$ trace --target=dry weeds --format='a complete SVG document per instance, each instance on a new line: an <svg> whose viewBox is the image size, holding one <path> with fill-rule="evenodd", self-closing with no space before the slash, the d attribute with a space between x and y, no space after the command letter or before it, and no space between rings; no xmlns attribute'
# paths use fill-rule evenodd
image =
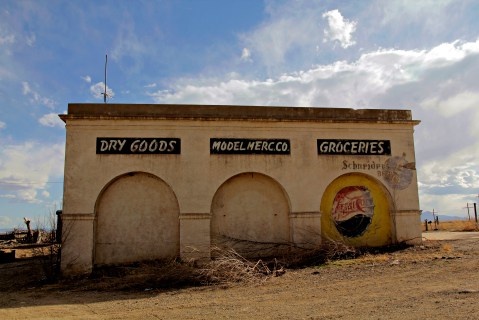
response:
<svg viewBox="0 0 479 320"><path fill-rule="evenodd" d="M474 222L476 221L470 220L472 221L466 220L453 220L449 221L439 221L439 223L436 227L433 223L428 226L429 231L430 230L434 230L437 226L437 230L444 231L466 232L479 231L479 225ZM425 226L423 221L422 224L422 230L425 231Z"/></svg>

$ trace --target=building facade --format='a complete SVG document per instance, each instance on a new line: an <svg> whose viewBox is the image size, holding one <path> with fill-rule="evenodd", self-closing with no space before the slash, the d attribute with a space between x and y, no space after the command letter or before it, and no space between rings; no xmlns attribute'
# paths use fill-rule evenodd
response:
<svg viewBox="0 0 479 320"><path fill-rule="evenodd" d="M280 244L285 246L318 246L325 240L341 241L354 246L379 246L401 242L421 242L420 215L416 174L413 132L419 121L413 120L409 110L367 110L315 108L185 105L105 104L69 104L68 113L60 116L66 124L66 140L63 218L62 272L72 275L91 272L94 266L165 258L178 256L184 259L209 259L211 245L228 244L247 256L251 244L260 249L254 254L275 255L268 244Z"/></svg>

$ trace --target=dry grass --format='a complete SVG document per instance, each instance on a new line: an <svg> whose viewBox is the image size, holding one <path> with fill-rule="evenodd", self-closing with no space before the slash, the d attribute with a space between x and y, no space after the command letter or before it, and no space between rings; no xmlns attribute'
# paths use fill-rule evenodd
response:
<svg viewBox="0 0 479 320"><path fill-rule="evenodd" d="M153 261L114 266L97 267L89 279L64 279L63 284L81 290L95 290L99 291L120 290L158 290L187 287L214 285L230 286L248 284L261 284L273 277L282 276L290 268L298 268L316 265L322 265L328 261L353 258L361 254L358 250L336 242L331 242L316 249L304 249L298 248L276 258L271 258L267 260L246 258L232 248L212 247L213 260L198 266L191 262L185 262L178 259ZM91 278L95 279L92 283Z"/></svg>
<svg viewBox="0 0 479 320"><path fill-rule="evenodd" d="M453 250L453 246L449 243L445 243L441 245L441 251L442 251L446 253L451 253Z"/></svg>
<svg viewBox="0 0 479 320"><path fill-rule="evenodd" d="M44 283L51 283L55 282L62 287L83 291L88 290L100 291L123 290L132 291L159 290L210 285L216 285L229 286L247 284L261 284L273 277L281 276L288 270L314 266L360 263L382 264L391 260L391 253L405 248L405 246L390 246L382 248L355 248L336 241L324 241L321 246L310 246L303 248L291 245L282 253L269 258L255 259L251 257L247 258L230 247L212 247L212 260L200 265L193 262L183 261L176 259L148 261L112 266L96 267L94 271L89 278L62 279L58 282L57 253L52 246L42 247L32 249L32 256L42 264L37 267L39 273L43 268L42 277ZM251 243L252 248L256 247L258 243Z"/></svg>
<svg viewBox="0 0 479 320"><path fill-rule="evenodd" d="M437 229L443 231L469 232L472 231L479 231L479 226L474 222L476 221L460 220L453 220L451 221L439 221L439 224L437 225ZM434 230L435 226L434 227L434 223L433 223L428 226L429 230ZM423 221L422 224L422 230L425 231L425 226Z"/></svg>
<svg viewBox="0 0 479 320"><path fill-rule="evenodd" d="M248 283L255 282L261 282L266 280L270 277L283 275L285 271L283 266L278 263L277 259L274 259L274 263L267 263L260 259L256 261L246 259L233 249L229 248L224 249L215 246L212 250L212 255L216 257L208 263L204 265L199 269L199 273L205 284L230 284L244 282Z"/></svg>

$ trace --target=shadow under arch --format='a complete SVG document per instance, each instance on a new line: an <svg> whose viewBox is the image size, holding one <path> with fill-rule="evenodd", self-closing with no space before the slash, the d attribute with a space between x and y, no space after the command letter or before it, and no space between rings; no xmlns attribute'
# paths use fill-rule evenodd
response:
<svg viewBox="0 0 479 320"><path fill-rule="evenodd" d="M106 184L99 194L95 205L93 265L115 264L175 257L179 255L179 206L177 198L171 187L163 179L146 172L136 171L119 175Z"/></svg>
<svg viewBox="0 0 479 320"><path fill-rule="evenodd" d="M289 197L281 184L271 177L261 173L253 172L244 172L231 177L221 184L213 196L211 207L211 241L213 246L230 247L242 255L249 257L258 256L269 256L283 250L290 245L291 240L289 215L291 211Z"/></svg>
<svg viewBox="0 0 479 320"><path fill-rule="evenodd" d="M339 241L351 246L379 246L388 245L393 242L393 237L394 225L391 213L394 209L394 202L387 188L377 179L367 174L356 172L352 172L340 176L333 180L327 187L322 195L320 208L321 212L321 230L322 238L326 241Z"/></svg>

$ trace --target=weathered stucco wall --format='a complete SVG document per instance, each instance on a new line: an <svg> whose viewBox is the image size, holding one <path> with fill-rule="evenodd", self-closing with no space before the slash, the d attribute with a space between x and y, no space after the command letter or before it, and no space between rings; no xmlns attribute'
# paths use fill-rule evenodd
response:
<svg viewBox="0 0 479 320"><path fill-rule="evenodd" d="M89 272L94 265L117 263L179 255L185 258L208 258L210 244L227 238L248 241L295 243L299 245L317 245L324 238L341 239L354 245L379 245L400 241L420 241L418 189L416 179L413 131L417 121L412 120L409 110L367 110L263 107L71 104L67 115L60 116L67 124L63 219L78 225L70 227L72 236L65 242L62 254L62 270L68 274ZM370 208L362 222L366 229L340 232L337 226L346 219L357 215L370 202ZM230 142L232 149L221 155L221 142ZM256 152L241 150L260 139ZM157 138L155 143L151 139L142 145L142 138ZM240 242L231 242L241 251ZM148 153L150 148L154 152L160 150L167 153ZM330 148L330 143L343 146ZM383 152L389 146L390 152Z"/></svg>

